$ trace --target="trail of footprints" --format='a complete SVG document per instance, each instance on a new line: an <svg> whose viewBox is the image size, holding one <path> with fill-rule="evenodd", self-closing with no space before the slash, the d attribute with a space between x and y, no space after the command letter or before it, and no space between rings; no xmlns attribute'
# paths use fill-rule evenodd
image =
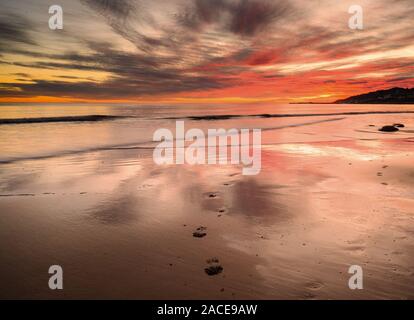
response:
<svg viewBox="0 0 414 320"><path fill-rule="evenodd" d="M210 259L206 260L207 265L204 269L205 273L209 276L214 276L219 274L223 272L224 269L220 263L218 258L215 257ZM194 238L203 238L207 236L207 227L203 226L199 226L194 230L193 234L192 234ZM228 211L225 207L222 207L216 210L218 214L217 217L219 218ZM210 199L214 199L218 198L218 193L214 192L211 192L207 194L207 198ZM222 185L226 186L231 186L231 183L227 182ZM224 292L224 289L220 290Z"/></svg>

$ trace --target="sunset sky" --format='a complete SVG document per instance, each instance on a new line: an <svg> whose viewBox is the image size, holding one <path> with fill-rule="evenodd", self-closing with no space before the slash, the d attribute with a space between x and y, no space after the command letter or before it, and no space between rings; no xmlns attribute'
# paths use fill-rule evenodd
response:
<svg viewBox="0 0 414 320"><path fill-rule="evenodd" d="M0 102L67 102L71 101L102 102L218 103L332 101L352 95L386 88L414 86L414 0L354 0L350 1L318 0L132 0L42 0L32 1L0 0ZM351 30L348 26L349 17L348 8L353 4L360 4L364 10L364 30ZM52 3L63 7L64 30L49 30L49 7Z"/></svg>

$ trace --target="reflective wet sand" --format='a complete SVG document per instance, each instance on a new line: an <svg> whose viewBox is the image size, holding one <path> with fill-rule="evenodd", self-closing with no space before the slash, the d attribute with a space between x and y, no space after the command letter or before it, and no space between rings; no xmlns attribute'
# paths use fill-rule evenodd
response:
<svg viewBox="0 0 414 320"><path fill-rule="evenodd" d="M362 115L364 116L326 117L334 121L313 123L316 119L285 119L231 120L200 125L224 127L260 127L269 129L263 131L262 170L258 176L242 176L240 166L182 165L158 166L152 161L152 148L133 148L92 151L0 164L0 298L49 298L214 299L414 299L414 120L412 115ZM55 264L62 266L64 273L64 291L51 291L48 287L48 267ZM348 289L348 267L359 264L364 270L364 290ZM402 122L407 127L394 134L378 133L379 125ZM213 257L218 259L224 271L214 276L207 275L205 269ZM193 232L200 227L205 227L206 236L199 238L193 237Z"/></svg>

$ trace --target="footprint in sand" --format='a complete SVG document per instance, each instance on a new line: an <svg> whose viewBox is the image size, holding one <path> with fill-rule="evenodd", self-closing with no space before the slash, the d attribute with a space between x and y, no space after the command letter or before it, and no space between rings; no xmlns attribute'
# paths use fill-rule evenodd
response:
<svg viewBox="0 0 414 320"><path fill-rule="evenodd" d="M193 237L198 238L202 238L206 236L208 234L205 232L207 229L208 228L201 226L197 228L195 232L193 232Z"/></svg>
<svg viewBox="0 0 414 320"><path fill-rule="evenodd" d="M399 265L394 265L391 270L392 270L393 273L402 276L412 276L413 274L412 270L411 270Z"/></svg>
<svg viewBox="0 0 414 320"><path fill-rule="evenodd" d="M218 209L218 213L223 214L227 212L227 209L223 207L223 208Z"/></svg>
<svg viewBox="0 0 414 320"><path fill-rule="evenodd" d="M218 218L222 217L223 214L227 213L227 209L225 208L221 208L217 210L218 213L217 217L220 217Z"/></svg>
<svg viewBox="0 0 414 320"><path fill-rule="evenodd" d="M353 254L360 255L364 253L366 249L366 242L363 240L365 239L355 239L351 240L345 241L346 245L342 248L345 248L343 249L349 251Z"/></svg>
<svg viewBox="0 0 414 320"><path fill-rule="evenodd" d="M224 268L220 265L218 258L212 258L208 260L207 261L208 266L204 269L205 273L210 276L218 275L218 274L222 273Z"/></svg>
<svg viewBox="0 0 414 320"><path fill-rule="evenodd" d="M145 184L141 185L137 188L140 190L145 190L150 189L154 186L151 184Z"/></svg>
<svg viewBox="0 0 414 320"><path fill-rule="evenodd" d="M324 284L320 282L316 281L312 282L310 282L305 285L306 288L310 290L315 291L322 289L324 286Z"/></svg>
<svg viewBox="0 0 414 320"><path fill-rule="evenodd" d="M346 250L350 251L355 254L361 254L365 252L366 247L365 246L355 245L351 245L353 246L349 246L345 248Z"/></svg>
<svg viewBox="0 0 414 320"><path fill-rule="evenodd" d="M219 193L217 192L206 192L208 193L204 193L204 197L208 199L215 199L219 198Z"/></svg>

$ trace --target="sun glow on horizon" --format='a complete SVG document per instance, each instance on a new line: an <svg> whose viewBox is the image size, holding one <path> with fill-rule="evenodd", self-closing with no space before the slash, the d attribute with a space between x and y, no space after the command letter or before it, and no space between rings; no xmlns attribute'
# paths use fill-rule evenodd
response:
<svg viewBox="0 0 414 320"><path fill-rule="evenodd" d="M365 0L363 5L365 26L362 30L351 30L348 25L349 16L346 5L334 5L330 0L321 0L317 4L296 0L287 0L282 3L263 0L221 0L214 4L205 0L168 1L153 0L144 7L137 0L126 0L113 6L106 6L104 1L61 1L64 17L63 31L48 29L46 11L42 5L4 0L1 16L7 34L0 41L0 103L77 103L201 103L284 103L317 102L326 103L363 93L394 87L414 87L414 34L411 17L414 12L414 3L400 1L390 4L388 0ZM128 11L123 9L127 3Z"/></svg>

